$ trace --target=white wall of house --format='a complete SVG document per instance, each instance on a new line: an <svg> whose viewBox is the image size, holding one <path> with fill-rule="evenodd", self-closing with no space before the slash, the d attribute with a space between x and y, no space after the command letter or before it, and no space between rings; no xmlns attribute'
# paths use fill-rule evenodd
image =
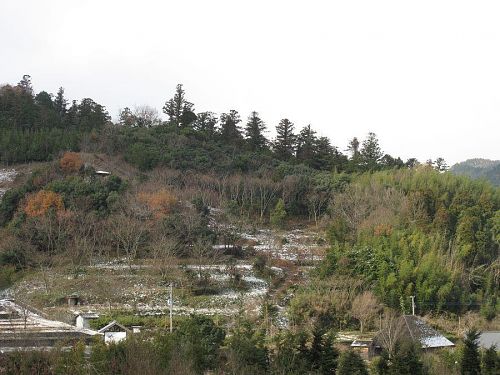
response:
<svg viewBox="0 0 500 375"><path fill-rule="evenodd" d="M126 339L127 332L106 332L104 333L105 343L117 343L121 341Z"/></svg>

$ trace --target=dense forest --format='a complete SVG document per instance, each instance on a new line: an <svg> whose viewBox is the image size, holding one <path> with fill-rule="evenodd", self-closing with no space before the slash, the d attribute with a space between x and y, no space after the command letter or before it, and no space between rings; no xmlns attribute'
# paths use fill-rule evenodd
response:
<svg viewBox="0 0 500 375"><path fill-rule="evenodd" d="M153 259L160 269L177 259L222 259L213 246L219 244L238 246L238 234L229 224L248 222L283 230L302 222L325 234L328 250L323 260L314 266L307 282L289 286L292 293L286 295L290 331L273 328L267 307L257 324L242 313L224 329L205 316L186 319L173 336L162 332L149 342L131 342L113 347L97 347L91 359L100 373L134 373L132 368L113 370L111 363L131 363L143 353L148 353L149 373L161 373L159 367L175 373L201 373L207 368L226 368L226 373L329 374L368 373L364 363L354 352L338 352L333 346L334 334L330 327L373 328L381 306L402 313L410 313L410 296L415 296L418 313L457 317L473 311L489 322L497 318L499 309L500 190L487 182L450 174L442 157L422 163L384 153L374 132L361 139L354 137L342 152L326 137L318 136L310 124L299 129L286 117L276 125L274 139L266 138L266 123L253 111L245 121L235 109L219 115L211 112L197 113L180 84L162 109L168 120L163 121L156 110L147 106L121 110L117 123L113 123L105 107L88 98L68 103L62 87L55 96L44 91L35 93L28 75L17 84L0 87L0 161L6 165L43 161L30 175L4 194L0 203L0 288L10 286L31 270L40 270L43 274L62 262L77 270L101 258L125 258L131 264L138 259ZM417 348L404 346L378 361L373 374L414 374L425 373ZM96 156L118 160L134 173L114 173L105 179L97 176L91 162ZM32 356L33 363L44 360L56 366L78 366L83 357L80 347L71 352L54 358ZM213 287L207 278L190 280L192 293L205 293ZM225 225L214 225L210 214L215 207L223 212ZM255 258L255 267L270 273L265 260ZM20 366L13 355L8 366ZM181 343L178 359L173 345ZM173 276L162 270L166 282ZM403 368L410 359L415 366ZM441 361L452 363L452 357Z"/></svg>
<svg viewBox="0 0 500 375"><path fill-rule="evenodd" d="M496 186L500 186L500 160L476 159L470 159L463 162L458 163L454 165L450 168L450 171L455 174L468 176L472 178L479 179L485 179L491 183Z"/></svg>

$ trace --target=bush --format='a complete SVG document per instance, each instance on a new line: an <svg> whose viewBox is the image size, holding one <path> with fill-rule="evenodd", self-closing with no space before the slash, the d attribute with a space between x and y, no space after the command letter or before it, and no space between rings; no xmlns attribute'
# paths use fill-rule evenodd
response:
<svg viewBox="0 0 500 375"><path fill-rule="evenodd" d="M62 171L66 173L72 173L77 172L82 168L83 164L83 162L79 154L74 152L65 152L59 162Z"/></svg>

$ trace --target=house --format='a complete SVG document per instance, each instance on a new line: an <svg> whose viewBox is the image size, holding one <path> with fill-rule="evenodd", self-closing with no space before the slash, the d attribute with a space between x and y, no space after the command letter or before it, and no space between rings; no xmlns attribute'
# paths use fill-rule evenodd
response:
<svg viewBox="0 0 500 375"><path fill-rule="evenodd" d="M483 331L485 332L481 332L478 342L479 346L484 349L488 349L493 346L495 346L498 351L500 348L500 331Z"/></svg>
<svg viewBox="0 0 500 375"><path fill-rule="evenodd" d="M75 326L78 328L83 328L90 329L90 321L99 318L99 315L95 313L79 313L76 317Z"/></svg>
<svg viewBox="0 0 500 375"><path fill-rule="evenodd" d="M126 339L127 335L132 332L127 328L115 321L112 321L107 325L99 330L98 329L98 333L103 334L105 343L117 343L121 341Z"/></svg>
<svg viewBox="0 0 500 375"><path fill-rule="evenodd" d="M396 319L384 329L381 330L374 339L371 348L371 355L379 353L383 349L391 350L397 341L403 339L409 339L419 344L423 350L431 350L456 346L453 343L433 328L420 318L414 315L404 315Z"/></svg>
<svg viewBox="0 0 500 375"><path fill-rule="evenodd" d="M351 343L350 348L358 353L363 359L368 360L370 356L370 349L372 345L373 341L374 340L368 339L356 339Z"/></svg>
<svg viewBox="0 0 500 375"><path fill-rule="evenodd" d="M78 342L91 343L98 332L83 328L80 328L61 322L48 319L24 305L16 302L12 299L0 299L0 352L5 352L26 349L32 350L52 348L57 346L70 347Z"/></svg>

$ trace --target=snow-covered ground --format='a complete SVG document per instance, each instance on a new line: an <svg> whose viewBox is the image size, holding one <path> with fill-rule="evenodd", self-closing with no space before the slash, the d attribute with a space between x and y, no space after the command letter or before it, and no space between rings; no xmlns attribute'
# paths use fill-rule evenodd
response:
<svg viewBox="0 0 500 375"><path fill-rule="evenodd" d="M317 261L323 258L324 248L317 243L317 235L313 233L298 229L287 232L279 232L268 229L259 229L252 233L240 232L239 234L242 239L254 243L252 246L254 250L267 253L272 257L292 261Z"/></svg>
<svg viewBox="0 0 500 375"><path fill-rule="evenodd" d="M13 181L17 175L17 171L13 169L0 169L0 198L3 196L8 189L5 185Z"/></svg>

